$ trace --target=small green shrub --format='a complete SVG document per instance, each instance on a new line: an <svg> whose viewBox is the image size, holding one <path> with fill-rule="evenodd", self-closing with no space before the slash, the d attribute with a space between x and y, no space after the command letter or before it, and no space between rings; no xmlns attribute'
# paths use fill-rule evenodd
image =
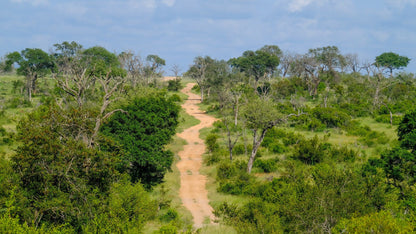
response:
<svg viewBox="0 0 416 234"><path fill-rule="evenodd" d="M315 107L312 111L312 115L317 119L324 124L329 128L338 127L342 127L346 125L347 125L351 118L348 114L338 109L326 107L327 108L321 107Z"/></svg>
<svg viewBox="0 0 416 234"><path fill-rule="evenodd" d="M378 115L375 119L375 121L381 123L385 123L390 124L390 116L389 114L385 114L383 115ZM392 124L394 125L398 125L401 121L403 117L404 116L398 115L393 115Z"/></svg>
<svg viewBox="0 0 416 234"><path fill-rule="evenodd" d="M178 232L177 227L171 224L167 224L169 225L165 225L161 227L157 233L160 234L177 234Z"/></svg>
<svg viewBox="0 0 416 234"><path fill-rule="evenodd" d="M356 159L358 155L358 152L348 148L349 147L344 146L343 147L337 148L331 148L330 153L331 158L338 161L343 162L354 162Z"/></svg>
<svg viewBox="0 0 416 234"><path fill-rule="evenodd" d="M322 162L324 158L327 153L327 149L331 146L329 145L331 144L322 142L321 141L315 134L315 137L309 140L304 139L299 142L295 147L293 155L294 158L299 160L305 163L305 164L314 165L314 164Z"/></svg>
<svg viewBox="0 0 416 234"><path fill-rule="evenodd" d="M263 172L268 173L272 172L277 170L277 160L275 159L270 159L266 160L260 159L255 160L255 161L253 166L258 168L262 169Z"/></svg>
<svg viewBox="0 0 416 234"><path fill-rule="evenodd" d="M217 179L220 180L229 179L237 175L238 169L235 164L230 163L232 162L227 161L220 164L217 169Z"/></svg>
<svg viewBox="0 0 416 234"><path fill-rule="evenodd" d="M174 94L170 96L169 100L173 101L174 102L181 102L182 100L180 96L176 94Z"/></svg>
<svg viewBox="0 0 416 234"><path fill-rule="evenodd" d="M241 155L245 154L245 148L244 144L236 144L233 149L233 155ZM253 145L249 144L247 146L247 151L249 154L252 150L252 146Z"/></svg>
<svg viewBox="0 0 416 234"><path fill-rule="evenodd" d="M19 108L30 107L32 106L31 102L20 97L14 97L16 98L9 99L6 104L7 106L7 108Z"/></svg>
<svg viewBox="0 0 416 234"><path fill-rule="evenodd" d="M165 213L159 217L159 221L160 220L163 222L169 222L175 220L179 218L179 214L178 213L175 209L171 208L170 208L165 212L167 213Z"/></svg>
<svg viewBox="0 0 416 234"><path fill-rule="evenodd" d="M168 83L168 88L167 86L168 91L179 91L182 87L181 83L181 79L176 79L172 80L169 80Z"/></svg>
<svg viewBox="0 0 416 234"><path fill-rule="evenodd" d="M213 152L219 149L219 144L217 142L218 137L219 139L219 135L212 133L208 134L208 135L205 140L205 143L207 147L208 152L212 153Z"/></svg>
<svg viewBox="0 0 416 234"><path fill-rule="evenodd" d="M280 154L286 152L287 149L286 148L282 143L278 142L273 142L273 143L269 145L268 149L272 152L278 154Z"/></svg>

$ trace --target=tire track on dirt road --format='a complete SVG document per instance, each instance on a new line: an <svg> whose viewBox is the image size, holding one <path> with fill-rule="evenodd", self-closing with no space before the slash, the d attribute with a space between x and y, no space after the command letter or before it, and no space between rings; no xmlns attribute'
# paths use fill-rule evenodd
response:
<svg viewBox="0 0 416 234"><path fill-rule="evenodd" d="M178 154L181 160L176 165L180 172L180 180L181 182L179 194L183 204L192 214L195 228L200 228L205 224L209 223L213 223L215 217L213 214L213 208L209 205L208 194L206 187L207 178L199 172L202 165L202 156L206 149L204 142L199 136L199 130L203 128L212 126L216 119L202 112L197 105L200 101L200 97L197 95L190 92L195 83L188 83L185 88L180 91L189 96L188 98L182 106L186 113L200 120L200 123L187 129L182 132L177 134L179 137L184 139L188 144L184 146L184 150L180 151Z"/></svg>

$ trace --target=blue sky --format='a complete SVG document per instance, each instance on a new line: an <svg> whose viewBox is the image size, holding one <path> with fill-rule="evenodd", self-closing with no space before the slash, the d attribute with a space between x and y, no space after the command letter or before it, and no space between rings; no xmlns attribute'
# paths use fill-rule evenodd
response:
<svg viewBox="0 0 416 234"><path fill-rule="evenodd" d="M308 49L332 45L338 46L343 54L357 53L361 61L372 62L377 55L391 51L412 59L406 71L416 73L416 0L0 0L0 57L11 51L20 51L26 48L40 48L48 52L53 44L65 41L76 41L86 48L97 45L102 46L113 52L121 52L125 50L132 50L144 57L150 54L156 54L165 59L167 63L165 69L167 75L172 65L178 64L183 72L187 70L195 57L208 55L217 59L227 59L240 56L245 50L255 50L265 45L278 45L284 52L306 53Z"/></svg>

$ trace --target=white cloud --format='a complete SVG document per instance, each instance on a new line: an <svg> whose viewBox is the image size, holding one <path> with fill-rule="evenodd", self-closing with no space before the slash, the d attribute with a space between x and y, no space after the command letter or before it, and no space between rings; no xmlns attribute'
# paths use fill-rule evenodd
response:
<svg viewBox="0 0 416 234"><path fill-rule="evenodd" d="M291 12L299 12L303 10L304 8L309 6L310 5L319 5L319 6L330 1L331 0L290 0L288 7L288 10Z"/></svg>
<svg viewBox="0 0 416 234"><path fill-rule="evenodd" d="M305 7L309 5L313 0L294 0L289 3L289 11L293 12L297 12L300 11Z"/></svg>
<svg viewBox="0 0 416 234"><path fill-rule="evenodd" d="M43 5L47 5L49 4L49 0L11 0L11 2L16 3L29 3L34 6Z"/></svg>
<svg viewBox="0 0 416 234"><path fill-rule="evenodd" d="M175 0L162 0L162 3L169 7L171 7L175 4Z"/></svg>
<svg viewBox="0 0 416 234"><path fill-rule="evenodd" d="M154 0L129 0L127 4L129 8L135 9L139 9L144 8L152 10L156 8L157 6L156 1Z"/></svg>
<svg viewBox="0 0 416 234"><path fill-rule="evenodd" d="M395 7L402 9L407 6L416 7L416 0L387 0L387 3Z"/></svg>

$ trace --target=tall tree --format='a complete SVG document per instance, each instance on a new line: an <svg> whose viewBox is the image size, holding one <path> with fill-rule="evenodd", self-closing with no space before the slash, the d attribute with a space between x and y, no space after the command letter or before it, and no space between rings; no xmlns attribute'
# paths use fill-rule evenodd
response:
<svg viewBox="0 0 416 234"><path fill-rule="evenodd" d="M42 106L21 121L17 127L18 134L17 136L21 143L17 149L15 155L11 158L14 170L19 176L19 186L20 192L24 198L19 201L19 216L28 223L37 226L45 223L60 225L68 223L79 229L85 220L93 219L95 211L98 207L97 202L100 192L105 193L109 190L110 185L116 175L114 159L111 155L95 149L88 149L84 143L73 136L74 132L78 132L77 128L89 127L76 124L86 113L74 108L70 110L64 110L55 105L47 107Z"/></svg>
<svg viewBox="0 0 416 234"><path fill-rule="evenodd" d="M407 67L407 66L410 61L411 60L407 57L398 55L398 54L391 52L386 52L376 57L375 61L375 65L379 67L383 67L387 68L390 72L390 76L393 76L393 70L402 68Z"/></svg>
<svg viewBox="0 0 416 234"><path fill-rule="evenodd" d="M257 89L257 85L260 79L269 76L273 75L276 70L278 65L279 65L280 59L277 54L281 54L281 52L277 52L278 46L277 48L270 46L266 46L261 49L254 51L249 50L244 52L242 56L235 58L230 59L229 62L232 67L236 67L241 71L246 73L249 76L253 76L255 81L254 84L254 89L258 90Z"/></svg>
<svg viewBox="0 0 416 234"><path fill-rule="evenodd" d="M134 89L138 84L143 85L147 85L147 81L145 75L145 63L142 59L140 55L136 54L135 54L131 51L124 51L118 55L118 57L122 67L124 68L127 74L126 77L131 84Z"/></svg>
<svg viewBox="0 0 416 234"><path fill-rule="evenodd" d="M161 92L154 92L141 96L137 96L126 105L120 107L126 112L118 112L114 114L108 122L103 125L102 132L106 135L111 137L121 144L126 153L122 160L124 163L122 167L124 171L127 171L130 175L132 182L141 181L145 186L150 187L161 182L167 170L169 170L173 161L173 156L172 152L165 150L165 146L171 139L175 132L178 122L179 106L171 99L167 98L165 94Z"/></svg>
<svg viewBox="0 0 416 234"><path fill-rule="evenodd" d="M187 76L188 76L196 81L200 89L201 96L201 100L203 103L204 99L204 95L205 91L209 86L208 81L207 71L208 67L212 65L214 63L214 59L208 56L202 57L203 56L199 56L194 59L194 63L193 64L185 74Z"/></svg>
<svg viewBox="0 0 416 234"><path fill-rule="evenodd" d="M145 73L146 77L150 78L155 77L161 77L163 74L162 67L166 65L165 60L161 58L157 55L149 55L146 57L146 61L149 63L145 68Z"/></svg>
<svg viewBox="0 0 416 234"><path fill-rule="evenodd" d="M17 73L26 77L26 89L27 93L26 97L30 102L32 99L32 93L36 91L36 82L38 78L43 77L50 73L55 68L55 64L53 58L47 53L40 49L32 49L28 48L20 52L15 52L11 53L6 56L6 69L9 69L14 63L18 63Z"/></svg>
<svg viewBox="0 0 416 234"><path fill-rule="evenodd" d="M261 99L262 98L258 98L249 101L244 107L243 112L243 116L246 122L247 127L252 130L253 134L253 145L252 149L247 166L247 172L250 173L254 163L257 152L268 130L276 125L281 123L285 121L284 116L278 112L277 108L274 103L269 100Z"/></svg>

